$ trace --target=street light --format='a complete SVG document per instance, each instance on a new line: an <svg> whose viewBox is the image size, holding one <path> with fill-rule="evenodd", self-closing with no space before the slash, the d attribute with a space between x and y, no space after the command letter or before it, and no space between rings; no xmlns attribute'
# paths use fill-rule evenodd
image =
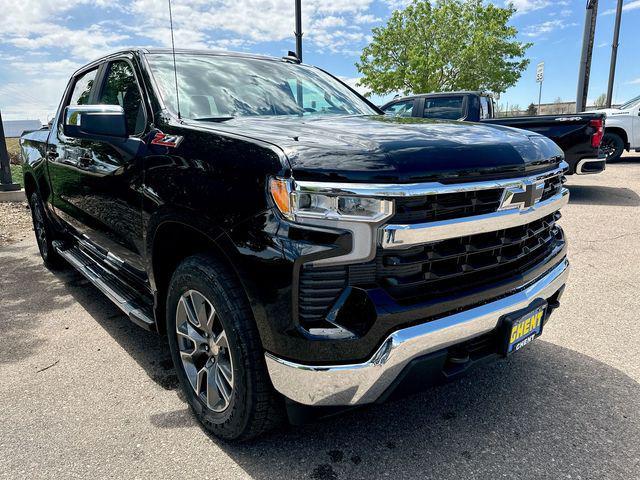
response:
<svg viewBox="0 0 640 480"><path fill-rule="evenodd" d="M589 81L596 23L597 18L598 0L587 0L583 38L583 42L578 83L576 105L576 114L584 111L587 100Z"/></svg>

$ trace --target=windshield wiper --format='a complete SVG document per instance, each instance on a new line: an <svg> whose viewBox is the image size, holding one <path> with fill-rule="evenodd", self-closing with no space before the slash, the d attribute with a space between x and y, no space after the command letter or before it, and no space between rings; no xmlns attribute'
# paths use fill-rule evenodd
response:
<svg viewBox="0 0 640 480"><path fill-rule="evenodd" d="M219 116L217 117L202 117L194 118L193 120L197 121L214 122L223 122L231 120L235 118L236 117L228 116Z"/></svg>

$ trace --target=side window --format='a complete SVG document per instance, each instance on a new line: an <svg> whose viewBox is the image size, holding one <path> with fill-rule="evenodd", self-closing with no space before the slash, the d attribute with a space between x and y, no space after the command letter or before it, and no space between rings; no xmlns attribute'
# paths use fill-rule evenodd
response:
<svg viewBox="0 0 640 480"><path fill-rule="evenodd" d="M143 132L145 127L145 120L144 107L137 82L131 67L126 61L114 61L109 66L107 76L98 101L98 104L119 105L124 109L127 126L127 130L129 134L138 134Z"/></svg>
<svg viewBox="0 0 640 480"><path fill-rule="evenodd" d="M90 94L96 79L97 69L94 69L83 74L77 78L73 88L70 100L68 105L74 106L75 105L87 105L89 102Z"/></svg>
<svg viewBox="0 0 640 480"><path fill-rule="evenodd" d="M490 118L490 108L488 98L484 96L480 96L480 119L483 119Z"/></svg>
<svg viewBox="0 0 640 480"><path fill-rule="evenodd" d="M395 103L389 106L384 110L385 114L393 116L402 117L411 117L413 114L414 102L415 101L411 100Z"/></svg>
<svg viewBox="0 0 640 480"><path fill-rule="evenodd" d="M463 117L463 96L457 96L455 97L441 97L425 98L423 118L427 118L457 120Z"/></svg>

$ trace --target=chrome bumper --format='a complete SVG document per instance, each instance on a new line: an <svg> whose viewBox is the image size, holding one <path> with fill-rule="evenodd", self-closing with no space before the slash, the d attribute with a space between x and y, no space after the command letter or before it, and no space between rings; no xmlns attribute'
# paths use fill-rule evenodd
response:
<svg viewBox="0 0 640 480"><path fill-rule="evenodd" d="M585 172L584 169L585 165L592 163L596 163L605 162L607 158L587 158L579 161L576 166L576 174L581 175L585 175L595 173L601 173L600 171L596 172ZM605 163L605 167L606 169L606 165Z"/></svg>
<svg viewBox="0 0 640 480"><path fill-rule="evenodd" d="M565 259L552 270L513 295L449 316L394 332L385 340L373 356L367 362L347 365L317 366L300 364L281 359L266 352L266 363L274 387L285 396L301 404L313 406L344 406L371 403L378 399L412 360L429 353L434 352L494 330L502 316L527 307L535 299L549 299L565 284L569 271L569 261Z"/></svg>

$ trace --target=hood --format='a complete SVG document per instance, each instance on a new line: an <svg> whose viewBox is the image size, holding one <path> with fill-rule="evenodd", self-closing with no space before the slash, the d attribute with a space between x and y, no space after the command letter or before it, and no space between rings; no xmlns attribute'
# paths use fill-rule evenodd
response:
<svg viewBox="0 0 640 480"><path fill-rule="evenodd" d="M225 130L271 143L281 148L290 162L294 178L304 180L397 183L436 181L462 181L523 175L546 168L561 161L563 153L555 143L541 135L507 127L463 122L446 122L412 118L401 118L385 116L338 116L329 115L313 117L241 117L216 125L215 130Z"/></svg>

